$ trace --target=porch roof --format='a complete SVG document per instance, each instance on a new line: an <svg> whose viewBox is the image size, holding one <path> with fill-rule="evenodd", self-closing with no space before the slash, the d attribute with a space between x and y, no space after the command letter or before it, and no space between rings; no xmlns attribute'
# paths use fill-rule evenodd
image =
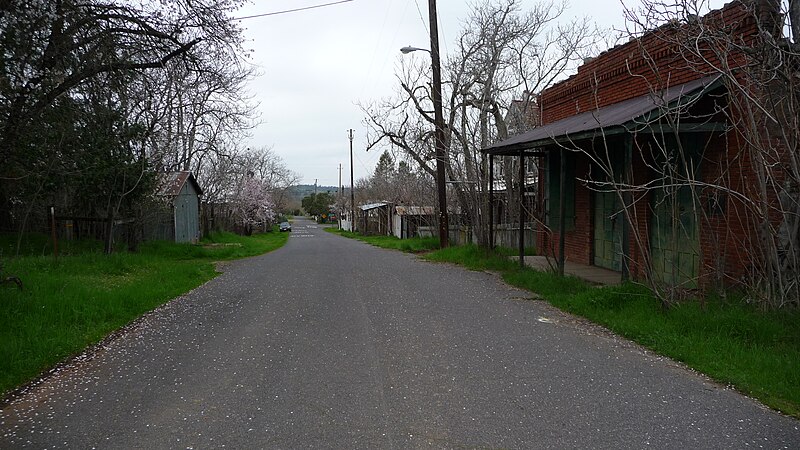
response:
<svg viewBox="0 0 800 450"><path fill-rule="evenodd" d="M495 155L506 155L517 156L519 152L555 144L623 133L640 132L650 129L664 129L656 122L668 112L677 108L684 108L693 103L705 93L721 85L720 75L713 75L671 87L656 93L651 93L565 118L536 128L532 130L495 143L483 149L483 153ZM682 124L682 129L688 131L709 131L718 129L720 124L705 122L700 123ZM526 152L527 155L538 156L538 153Z"/></svg>

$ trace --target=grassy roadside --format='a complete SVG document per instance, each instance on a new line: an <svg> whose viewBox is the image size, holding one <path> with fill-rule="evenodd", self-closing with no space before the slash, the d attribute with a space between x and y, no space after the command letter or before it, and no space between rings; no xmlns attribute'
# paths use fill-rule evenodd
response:
<svg viewBox="0 0 800 450"><path fill-rule="evenodd" d="M326 228L325 230L328 232L363 241L378 247L398 250L409 253L418 253L427 252L439 248L439 242L438 238L423 238L401 239L391 236L365 236L360 234L347 231L339 230L335 228Z"/></svg>
<svg viewBox="0 0 800 450"><path fill-rule="evenodd" d="M663 311L659 302L646 287L630 283L619 286L597 287L572 277L561 277L527 268L521 270L517 263L499 254L488 254L473 245L432 251L423 256L428 260L460 264L472 270L487 270L500 273L504 280L510 284L536 293L554 306L602 325L616 333L695 369L723 384L732 386L741 392L758 399L765 405L800 419L800 311L763 312L743 303L731 300L708 299L703 307L697 302L688 302ZM353 236L382 247L383 240Z"/></svg>
<svg viewBox="0 0 800 450"><path fill-rule="evenodd" d="M29 380L65 358L75 354L143 314L213 278L216 274L214 262L262 254L282 246L289 234L275 232L249 237L243 237L228 233L215 234L198 245L152 242L143 244L140 253L118 253L103 256L91 242L62 249L62 255L57 260L51 256L23 256L12 259L3 258L5 274L18 276L24 282L24 291L19 291L14 285L0 285L0 395ZM34 236L29 239L28 252L41 255L46 249L46 239ZM6 250L10 244L10 236L0 236L0 249Z"/></svg>

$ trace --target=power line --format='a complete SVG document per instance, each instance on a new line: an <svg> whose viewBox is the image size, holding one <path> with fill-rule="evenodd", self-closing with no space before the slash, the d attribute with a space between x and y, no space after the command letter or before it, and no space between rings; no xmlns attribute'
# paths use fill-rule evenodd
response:
<svg viewBox="0 0 800 450"><path fill-rule="evenodd" d="M424 18L422 14L421 9L419 5L418 0L414 0L415 2L419 17L427 33L428 32L429 33L428 23Z"/></svg>
<svg viewBox="0 0 800 450"><path fill-rule="evenodd" d="M263 17L295 12L330 6L350 2L355 0L341 0L334 2L328 3L299 8L274 12L260 14L248 16L234 18L231 20L242 20Z"/></svg>
<svg viewBox="0 0 800 450"><path fill-rule="evenodd" d="M367 80L373 80L377 77L370 77L372 69L378 50L380 44L382 40L384 33L385 26L388 19L392 4L391 0L387 5L382 24L380 29L380 33L377 40L375 40L375 44L373 50L368 69L364 74L364 82L361 83L361 91L359 97L362 96L367 87Z"/></svg>

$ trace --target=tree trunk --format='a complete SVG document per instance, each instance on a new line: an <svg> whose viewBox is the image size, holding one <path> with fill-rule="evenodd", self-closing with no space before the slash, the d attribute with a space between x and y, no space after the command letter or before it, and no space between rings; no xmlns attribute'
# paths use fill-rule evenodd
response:
<svg viewBox="0 0 800 450"><path fill-rule="evenodd" d="M106 254L111 254L113 251L113 234L114 216L113 207L109 206L105 227L105 231L104 235L105 239L104 252Z"/></svg>

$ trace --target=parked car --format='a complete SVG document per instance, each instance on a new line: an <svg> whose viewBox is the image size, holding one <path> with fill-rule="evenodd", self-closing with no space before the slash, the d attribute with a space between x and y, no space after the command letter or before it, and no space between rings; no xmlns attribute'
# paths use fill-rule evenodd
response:
<svg viewBox="0 0 800 450"><path fill-rule="evenodd" d="M291 224L288 222L282 222L281 224L280 222L279 228L280 232L285 232L283 231L289 232L293 231L292 230Z"/></svg>

